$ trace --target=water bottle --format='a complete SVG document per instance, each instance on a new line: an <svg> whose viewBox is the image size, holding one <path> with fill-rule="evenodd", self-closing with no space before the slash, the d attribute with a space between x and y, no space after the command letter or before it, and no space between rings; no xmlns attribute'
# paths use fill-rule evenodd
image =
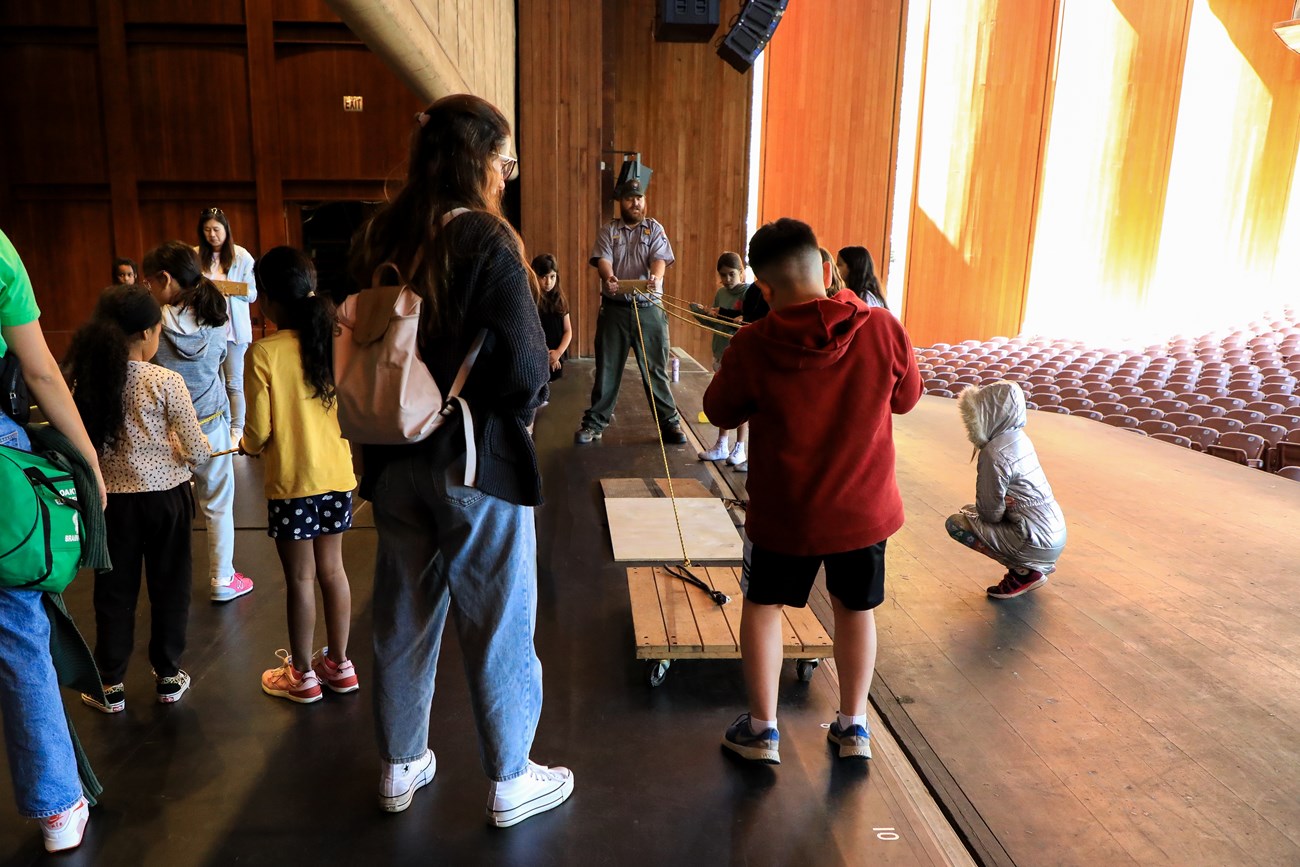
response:
<svg viewBox="0 0 1300 867"><path fill-rule="evenodd" d="M679 382L680 370L680 359L674 355L670 359L670 364L671 382Z"/></svg>

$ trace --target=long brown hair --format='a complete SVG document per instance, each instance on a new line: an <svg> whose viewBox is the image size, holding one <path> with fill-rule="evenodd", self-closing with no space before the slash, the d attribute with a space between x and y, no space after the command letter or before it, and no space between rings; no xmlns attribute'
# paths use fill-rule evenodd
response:
<svg viewBox="0 0 1300 867"><path fill-rule="evenodd" d="M831 284L827 291L828 297L835 297L845 286L843 278L836 264L835 259L825 247L819 248L822 261L831 265Z"/></svg>
<svg viewBox="0 0 1300 867"><path fill-rule="evenodd" d="M504 218L496 185L498 153L510 142L511 128L503 114L492 104L476 96L461 94L441 98L417 116L417 127L412 134L407 179L403 189L360 228L352 243L351 270L359 285L369 286L376 267L388 261L396 264L410 287L422 297L425 335L454 334L459 330L464 311L454 309L447 293L452 251L440 229L443 216L459 207L488 213L495 218L536 293L536 281L525 259L523 241Z"/></svg>

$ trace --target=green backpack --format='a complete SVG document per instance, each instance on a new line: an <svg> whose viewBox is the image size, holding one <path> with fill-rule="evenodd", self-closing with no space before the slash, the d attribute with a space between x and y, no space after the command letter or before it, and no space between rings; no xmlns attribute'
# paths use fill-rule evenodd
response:
<svg viewBox="0 0 1300 867"><path fill-rule="evenodd" d="M0 446L0 503L4 503L5 514L0 522L0 587L62 593L78 572L82 543L81 524L73 476L41 456L5 446Z"/></svg>

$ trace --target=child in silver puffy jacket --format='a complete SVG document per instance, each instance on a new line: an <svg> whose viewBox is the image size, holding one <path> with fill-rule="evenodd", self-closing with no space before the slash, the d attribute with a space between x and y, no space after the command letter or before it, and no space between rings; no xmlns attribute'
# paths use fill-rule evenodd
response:
<svg viewBox="0 0 1300 867"><path fill-rule="evenodd" d="M1012 381L999 381L984 387L970 387L962 392L958 402L969 438L978 453L976 503L947 518L946 529L952 538L1009 568L1001 583L987 588L988 596L999 599L1013 598L1045 584L1066 544L1067 533L1064 519L1033 446L1023 429L1027 421L1026 399L1020 387Z"/></svg>

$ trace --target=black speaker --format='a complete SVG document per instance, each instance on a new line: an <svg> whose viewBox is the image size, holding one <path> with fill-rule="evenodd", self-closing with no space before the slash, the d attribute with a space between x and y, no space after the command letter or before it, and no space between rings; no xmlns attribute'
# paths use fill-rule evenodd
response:
<svg viewBox="0 0 1300 867"><path fill-rule="evenodd" d="M695 43L707 42L712 39L720 21L720 0L658 0L655 24L655 40L662 42Z"/></svg>
<svg viewBox="0 0 1300 867"><path fill-rule="evenodd" d="M748 71L771 39L788 5L788 0L748 0L737 19L718 48L718 55L741 73Z"/></svg>

